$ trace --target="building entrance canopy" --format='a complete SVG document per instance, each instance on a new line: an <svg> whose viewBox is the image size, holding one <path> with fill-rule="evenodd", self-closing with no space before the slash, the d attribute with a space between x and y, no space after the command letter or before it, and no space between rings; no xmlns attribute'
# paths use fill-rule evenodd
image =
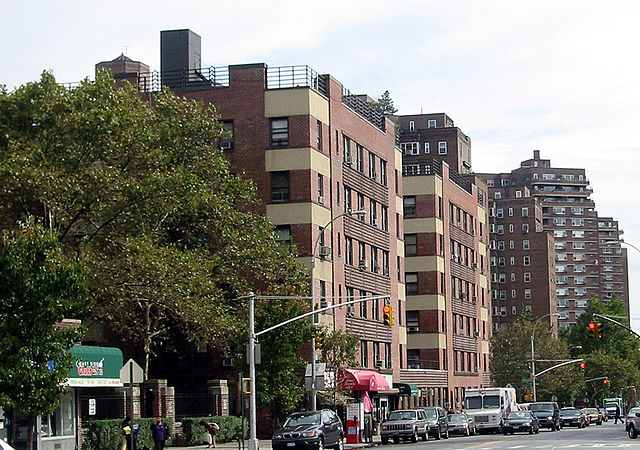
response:
<svg viewBox="0 0 640 450"><path fill-rule="evenodd" d="M339 373L339 382L341 387L346 390L363 391L370 391L379 392L383 391L388 392L390 389L388 381L384 376L377 372L368 370L344 369Z"/></svg>
<svg viewBox="0 0 640 450"><path fill-rule="evenodd" d="M123 365L123 355L121 349L110 347L100 347L76 345L69 351L77 358L70 370L66 384L71 387L122 387L123 385L120 379L120 370Z"/></svg>

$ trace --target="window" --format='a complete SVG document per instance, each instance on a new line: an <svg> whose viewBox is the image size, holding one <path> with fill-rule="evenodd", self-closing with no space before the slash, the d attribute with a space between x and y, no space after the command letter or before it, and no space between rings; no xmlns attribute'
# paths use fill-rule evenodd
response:
<svg viewBox="0 0 640 450"><path fill-rule="evenodd" d="M515 258L516 257L512 256L510 258L510 264L511 266L515 266Z"/></svg>
<svg viewBox="0 0 640 450"><path fill-rule="evenodd" d="M369 213L369 223L373 226L378 226L377 211L377 202L371 199L370 198Z"/></svg>
<svg viewBox="0 0 640 450"><path fill-rule="evenodd" d="M504 233L504 225L498 225L497 228L497 232L499 235L503 235Z"/></svg>
<svg viewBox="0 0 640 450"><path fill-rule="evenodd" d="M343 136L343 153L344 160L348 165L350 158L351 160L351 140L347 136Z"/></svg>
<svg viewBox="0 0 640 450"><path fill-rule="evenodd" d="M509 243L509 249L513 249L515 248L515 244L513 240L510 240Z"/></svg>
<svg viewBox="0 0 640 450"><path fill-rule="evenodd" d="M380 182L383 186L387 186L387 162L383 160L380 160Z"/></svg>
<svg viewBox="0 0 640 450"><path fill-rule="evenodd" d="M403 201L404 205L404 209L403 213L405 218L415 217L416 213L416 197L414 196L406 196Z"/></svg>
<svg viewBox="0 0 640 450"><path fill-rule="evenodd" d="M554 224L557 226L565 226L566 224L566 219L562 218L555 218L554 220Z"/></svg>
<svg viewBox="0 0 640 450"><path fill-rule="evenodd" d="M518 198L522 198L522 191L518 190L517 190L515 194L515 197Z"/></svg>
<svg viewBox="0 0 640 450"><path fill-rule="evenodd" d="M353 265L353 243L352 238L348 237L345 237L345 255L346 263L349 265Z"/></svg>
<svg viewBox="0 0 640 450"><path fill-rule="evenodd" d="M317 122L317 148L320 150L322 150L323 145L322 132L322 123L319 119Z"/></svg>
<svg viewBox="0 0 640 450"><path fill-rule="evenodd" d="M554 230L554 237L557 238L563 238L567 237L567 231L565 230Z"/></svg>
<svg viewBox="0 0 640 450"><path fill-rule="evenodd" d="M417 273L405 273L406 293L409 294L417 294L418 292L418 277Z"/></svg>
<svg viewBox="0 0 640 450"><path fill-rule="evenodd" d="M364 194L358 192L357 197L357 209L360 211L364 210L365 205ZM361 214L357 216L358 220L363 221L364 221L364 214Z"/></svg>
<svg viewBox="0 0 640 450"><path fill-rule="evenodd" d="M530 250L530 244L529 240L523 240L522 243L523 250Z"/></svg>
<svg viewBox="0 0 640 450"><path fill-rule="evenodd" d="M574 265L574 272L579 273L585 272L586 270L586 266L584 265ZM607 266L603 266L606 268L604 269L605 271Z"/></svg>
<svg viewBox="0 0 640 450"><path fill-rule="evenodd" d="M578 218L580 219L575 218L573 219L572 220L572 225L575 226L584 226L584 219Z"/></svg>
<svg viewBox="0 0 640 450"><path fill-rule="evenodd" d="M565 214L566 209L564 208L566 207L553 207L553 212L556 214Z"/></svg>
<svg viewBox="0 0 640 450"><path fill-rule="evenodd" d="M318 174L318 203L323 204L324 202L324 178L322 174Z"/></svg>
<svg viewBox="0 0 640 450"><path fill-rule="evenodd" d="M509 224L509 233L513 233L514 231L514 224Z"/></svg>
<svg viewBox="0 0 640 450"><path fill-rule="evenodd" d="M271 172L271 200L274 202L284 202L289 201L290 197L290 190L289 171L283 171L281 172Z"/></svg>
<svg viewBox="0 0 640 450"><path fill-rule="evenodd" d="M375 154L370 152L369 155L369 177L373 179L377 179L376 166L376 158Z"/></svg>
<svg viewBox="0 0 640 450"><path fill-rule="evenodd" d="M428 128L435 128L436 126L436 120L428 120Z"/></svg>
<svg viewBox="0 0 640 450"><path fill-rule="evenodd" d="M234 137L233 120L226 120L222 122L223 137L220 139L219 144L220 148L224 150L228 150L233 149L234 145Z"/></svg>
<svg viewBox="0 0 640 450"><path fill-rule="evenodd" d="M513 299L517 298L517 291L516 289L512 289L511 292L511 298Z"/></svg>
<svg viewBox="0 0 640 450"><path fill-rule="evenodd" d="M356 168L359 172L363 173L364 171L364 162L363 164L364 151L363 147L357 143L356 148Z"/></svg>
<svg viewBox="0 0 640 450"><path fill-rule="evenodd" d="M524 256L523 259L523 265L526 266L530 266L530 256Z"/></svg>
<svg viewBox="0 0 640 450"><path fill-rule="evenodd" d="M284 247L289 247L291 240L291 229L290 225L278 225L275 230L277 237L277 242L281 244Z"/></svg>
<svg viewBox="0 0 640 450"><path fill-rule="evenodd" d="M384 231L388 231L388 208L382 204L381 209L381 214L382 230Z"/></svg>
<svg viewBox="0 0 640 450"><path fill-rule="evenodd" d="M504 212L503 208L497 208L496 211L496 217L499 218L503 218L504 216Z"/></svg>
<svg viewBox="0 0 640 450"><path fill-rule="evenodd" d="M425 154L429 154L430 152L430 144L427 142L425 142L424 145L424 152Z"/></svg>
<svg viewBox="0 0 640 450"><path fill-rule="evenodd" d="M523 224L522 225L522 231L525 235L526 234L529 232L529 224L525 223Z"/></svg>
<svg viewBox="0 0 640 450"><path fill-rule="evenodd" d="M409 131L415 131L415 122L414 120L410 120L409 123Z"/></svg>
<svg viewBox="0 0 640 450"><path fill-rule="evenodd" d="M362 339L361 344L361 366L364 367L368 367L368 342Z"/></svg>
<svg viewBox="0 0 640 450"><path fill-rule="evenodd" d="M73 405L73 398L71 394L59 396L59 405L52 415L42 416L41 421L41 433L43 437L66 436L74 436L75 432L74 427L74 417L75 413Z"/></svg>
<svg viewBox="0 0 640 450"><path fill-rule="evenodd" d="M493 179L489 179L488 181L487 179L487 186L490 187L494 187L494 185L495 181Z"/></svg>
<svg viewBox="0 0 640 450"><path fill-rule="evenodd" d="M516 315L517 313L517 306L513 305L512 308L512 315Z"/></svg>
<svg viewBox="0 0 640 450"><path fill-rule="evenodd" d="M385 250L381 250L382 258L382 263L383 275L385 276L389 276L389 252Z"/></svg>
<svg viewBox="0 0 640 450"><path fill-rule="evenodd" d="M497 244L497 250L502 251L505 249L504 241L498 241Z"/></svg>
<svg viewBox="0 0 640 450"><path fill-rule="evenodd" d="M543 178L545 180L554 180L556 178L555 174L551 173L543 173L542 179Z"/></svg>
<svg viewBox="0 0 640 450"><path fill-rule="evenodd" d="M494 194L494 198L497 199L501 199L502 197L502 193L500 192L495 192Z"/></svg>
<svg viewBox="0 0 640 450"><path fill-rule="evenodd" d="M566 299L558 299L558 307L568 307L568 300Z"/></svg>
<svg viewBox="0 0 640 450"><path fill-rule="evenodd" d="M563 273L567 271L567 266L565 265L555 265L556 272L559 273Z"/></svg>
<svg viewBox="0 0 640 450"><path fill-rule="evenodd" d="M417 235L415 234L406 234L404 235L405 245L405 256L416 256L417 254Z"/></svg>
<svg viewBox="0 0 640 450"><path fill-rule="evenodd" d="M528 217L529 213L528 215L528 207L522 207L522 210L521 211L522 217Z"/></svg>
<svg viewBox="0 0 640 450"><path fill-rule="evenodd" d="M271 120L271 147L287 147L289 144L289 135L288 118L275 118Z"/></svg>
<svg viewBox="0 0 640 450"><path fill-rule="evenodd" d="M403 153L403 154L412 155L418 155L419 153L419 142L407 142L405 143L401 143L400 146Z"/></svg>
<svg viewBox="0 0 640 450"><path fill-rule="evenodd" d="M419 330L419 311L407 311L406 314L406 320L407 332L418 332Z"/></svg>
<svg viewBox="0 0 640 450"><path fill-rule="evenodd" d="M503 186L504 187L509 185L509 180L505 179L501 179L501 186Z"/></svg>
<svg viewBox="0 0 640 450"><path fill-rule="evenodd" d="M352 192L351 188L345 186L344 191L344 207L345 211L352 211Z"/></svg>
<svg viewBox="0 0 640 450"><path fill-rule="evenodd" d="M584 230L573 230L572 233L573 237L576 238L584 238Z"/></svg>
<svg viewBox="0 0 640 450"><path fill-rule="evenodd" d="M439 141L438 144L438 151L439 155L446 155L447 153L447 142L445 141Z"/></svg>
<svg viewBox="0 0 640 450"><path fill-rule="evenodd" d="M573 242L572 245L573 249L585 249L585 243L583 242Z"/></svg>
<svg viewBox="0 0 640 450"><path fill-rule="evenodd" d="M524 298L527 299L531 299L531 289L525 289L524 292Z"/></svg>
<svg viewBox="0 0 640 450"><path fill-rule="evenodd" d="M365 318L367 318L367 301L364 301L359 303L360 307L360 317ZM366 298L366 292L364 291L360 291L360 299L365 298Z"/></svg>

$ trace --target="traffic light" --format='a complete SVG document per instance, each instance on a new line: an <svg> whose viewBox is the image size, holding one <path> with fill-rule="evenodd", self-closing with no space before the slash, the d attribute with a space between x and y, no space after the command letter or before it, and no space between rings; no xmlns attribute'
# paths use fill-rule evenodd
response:
<svg viewBox="0 0 640 450"><path fill-rule="evenodd" d="M324 341L324 335L323 331L319 330L317 330L315 336L315 349L320 351L323 347Z"/></svg>
<svg viewBox="0 0 640 450"><path fill-rule="evenodd" d="M610 380L606 379L605 380L604 378L603 383L605 386L609 386L610 382Z"/></svg>
<svg viewBox="0 0 640 450"><path fill-rule="evenodd" d="M586 368L586 363L582 362L579 365L579 367L583 372Z"/></svg>
<svg viewBox="0 0 640 450"><path fill-rule="evenodd" d="M601 337L602 329L602 324L599 322L590 322L588 325L588 329L590 337L595 338L599 338Z"/></svg>
<svg viewBox="0 0 640 450"><path fill-rule="evenodd" d="M386 326L392 326L393 324L393 310L391 306L387 304L388 305L384 305L383 310L383 324Z"/></svg>

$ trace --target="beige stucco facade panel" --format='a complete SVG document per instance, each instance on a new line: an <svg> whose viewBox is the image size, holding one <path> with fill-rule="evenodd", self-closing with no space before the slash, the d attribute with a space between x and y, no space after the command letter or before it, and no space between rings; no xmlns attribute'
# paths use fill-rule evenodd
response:
<svg viewBox="0 0 640 450"><path fill-rule="evenodd" d="M285 224L299 224L312 223L322 227L331 220L331 214L329 210L319 205L311 203L286 203L281 204L271 204L267 205L267 219L276 225Z"/></svg>
<svg viewBox="0 0 640 450"><path fill-rule="evenodd" d="M486 276L481 274L478 278L479 286L484 289L485 288L487 288L487 278Z"/></svg>
<svg viewBox="0 0 640 450"><path fill-rule="evenodd" d="M446 306L445 297L441 295L437 294L429 294L427 295L414 295L408 296L407 301L407 310L435 310L446 311Z"/></svg>
<svg viewBox="0 0 640 450"><path fill-rule="evenodd" d="M479 242L478 245L478 253L483 256L487 256L487 249L486 245L482 242Z"/></svg>
<svg viewBox="0 0 640 450"><path fill-rule="evenodd" d="M482 341L482 353L487 354L489 353L489 342L487 341Z"/></svg>
<svg viewBox="0 0 640 450"><path fill-rule="evenodd" d="M402 168L402 160L403 158L402 151L396 148L396 151L394 152L395 158L395 165L394 167L398 168Z"/></svg>
<svg viewBox="0 0 640 450"><path fill-rule="evenodd" d="M407 343L407 336L406 327L399 327L399 344L402 345L406 345Z"/></svg>
<svg viewBox="0 0 640 450"><path fill-rule="evenodd" d="M443 227L443 223L441 219L437 218L410 218L404 220L404 231L406 234L417 233L433 233L444 234Z"/></svg>
<svg viewBox="0 0 640 450"><path fill-rule="evenodd" d="M404 245L404 241L402 241L398 239L396 239L396 240L397 255L404 258L405 254L404 253L405 250Z"/></svg>
<svg viewBox="0 0 640 450"><path fill-rule="evenodd" d="M266 90L265 95L265 113L266 117L283 117L299 115L311 115L327 125L329 124L329 111L328 100L309 88L295 88L289 89Z"/></svg>
<svg viewBox="0 0 640 450"><path fill-rule="evenodd" d="M482 307L480 308L481 314L481 320L484 321L488 321L489 316L487 308Z"/></svg>
<svg viewBox="0 0 640 450"><path fill-rule="evenodd" d="M420 272L433 271L444 272L445 268L444 259L439 256L414 256L410 257L405 257L405 272Z"/></svg>
<svg viewBox="0 0 640 450"><path fill-rule="evenodd" d="M330 177L330 161L327 156L311 148L288 148L290 149L269 150L265 152L265 164L267 172L278 171L301 170L310 170L312 169L328 178Z"/></svg>
<svg viewBox="0 0 640 450"><path fill-rule="evenodd" d="M447 348L446 343L446 335L441 333L432 333L426 334L412 333L407 335L407 347L410 349L420 348L425 349L443 349Z"/></svg>
<svg viewBox="0 0 640 450"><path fill-rule="evenodd" d="M418 195L435 194L442 197L442 179L435 175L433 176L413 176L403 177L403 195Z"/></svg>
<svg viewBox="0 0 640 450"><path fill-rule="evenodd" d="M485 224L486 222L486 209L483 207L479 205L478 206L477 217L479 222Z"/></svg>
<svg viewBox="0 0 640 450"><path fill-rule="evenodd" d="M401 215L402 215L404 210L403 199L402 197L397 196L395 197L396 201L396 212Z"/></svg>
<svg viewBox="0 0 640 450"><path fill-rule="evenodd" d="M398 285L397 295L398 299L404 301L406 298L406 293L405 284L400 282L398 282L397 287Z"/></svg>

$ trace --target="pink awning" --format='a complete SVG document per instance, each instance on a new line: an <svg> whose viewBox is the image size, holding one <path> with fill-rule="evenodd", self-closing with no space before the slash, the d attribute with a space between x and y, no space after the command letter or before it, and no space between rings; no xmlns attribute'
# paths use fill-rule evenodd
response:
<svg viewBox="0 0 640 450"><path fill-rule="evenodd" d="M347 390L364 391L386 391L390 389L389 385L385 377L377 372L368 370L344 369L339 373L339 382L343 389Z"/></svg>

